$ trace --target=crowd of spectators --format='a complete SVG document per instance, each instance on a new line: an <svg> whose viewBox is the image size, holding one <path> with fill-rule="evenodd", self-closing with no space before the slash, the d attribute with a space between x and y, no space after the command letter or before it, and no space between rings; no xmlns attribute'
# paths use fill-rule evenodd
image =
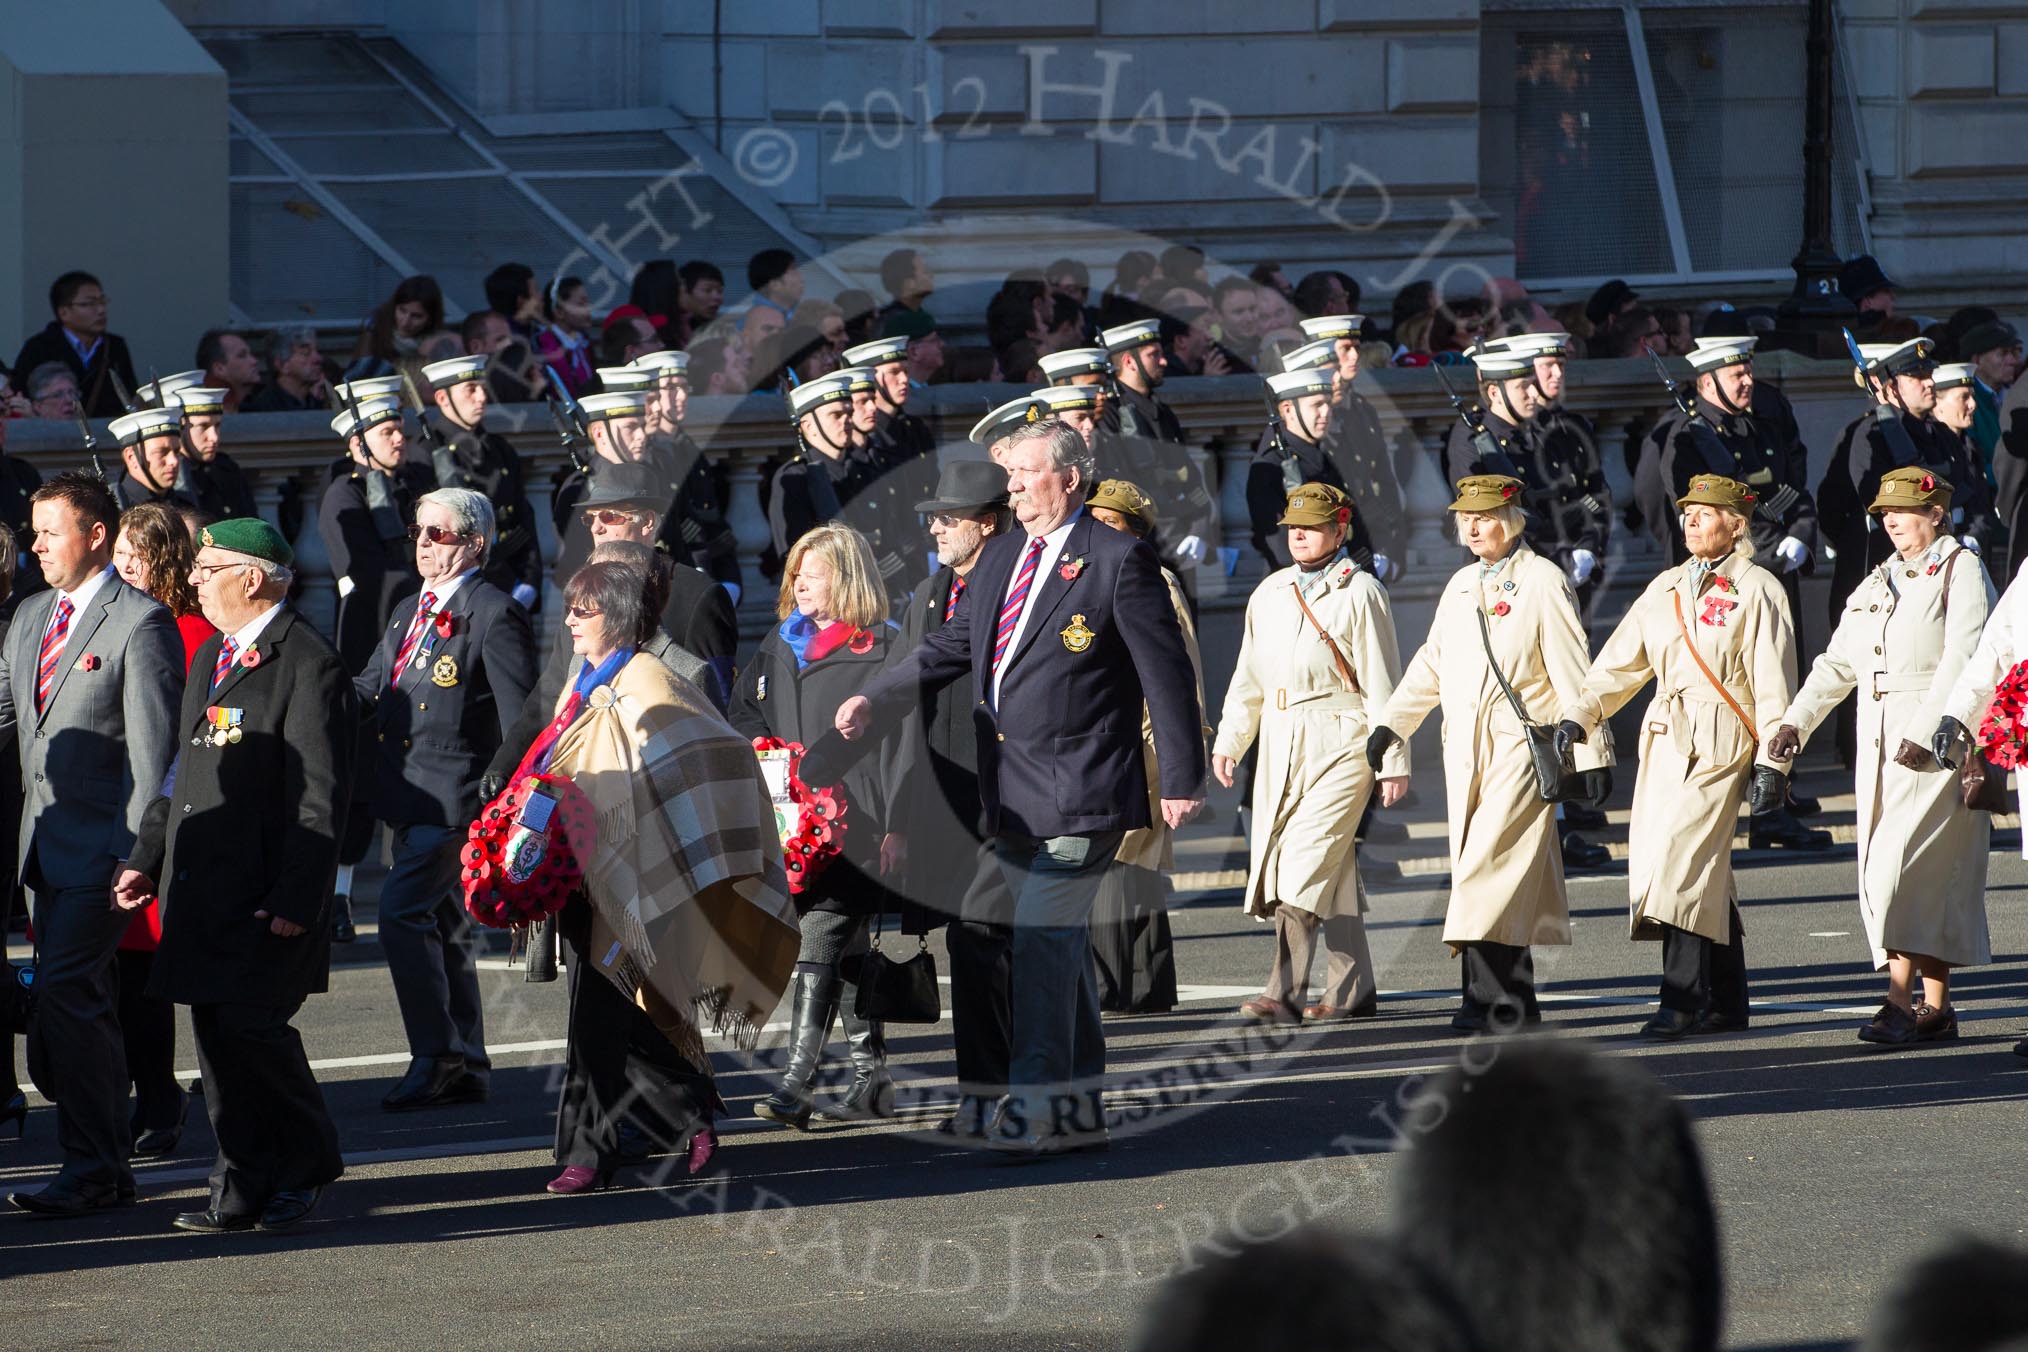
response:
<svg viewBox="0 0 2028 1352"><path fill-rule="evenodd" d="M844 349L880 337L906 336L912 386L975 382L1044 383L1039 362L1052 353L1093 344L1100 328L1157 318L1171 376L1276 373L1281 354L1303 344L1302 319L1361 311L1362 287L1345 271L1321 268L1295 277L1272 261L1213 279L1203 250L1180 243L1156 253L1130 249L1114 263L1111 282L1095 295L1088 265L1070 257L1010 272L979 314L947 332L932 310L938 279L928 254L912 247L890 251L879 268L885 300L856 287L825 298L809 294L804 260L781 248L763 249L746 263L746 303L727 310L727 277L710 261L654 260L639 268L626 301L598 314L587 279L561 275L544 284L533 268L516 262L495 268L455 323L439 282L425 274L404 279L367 320L349 351L327 351L309 324L250 334L214 327L196 338L191 363L212 387L225 389L227 412L326 409L334 381L396 373L462 354L493 357L489 384L496 403L538 400L551 380L578 396L598 391L597 371L663 348L688 351L691 387L697 394L776 392L839 367ZM1777 325L1776 308L1715 301L1652 303L1622 279L1609 280L1586 297L1546 304L1513 278L1494 278L1475 294L1447 295L1427 279L1406 284L1362 326L1362 368L1463 364L1471 347L1522 332L1567 331L1576 358L1682 357L1698 338L1766 333ZM117 417L140 384L127 343L108 327L109 300L96 276L74 270L49 288L50 320L0 373L0 411L8 417ZM1858 311L1855 328L1867 342L1931 337L1939 361L1972 361L1992 399L1982 402L1982 441L1997 436L1998 400L2021 362L2015 332L1989 307L1967 307L1928 326L1896 310L1897 286L1870 256L1847 262L1839 284Z"/></svg>

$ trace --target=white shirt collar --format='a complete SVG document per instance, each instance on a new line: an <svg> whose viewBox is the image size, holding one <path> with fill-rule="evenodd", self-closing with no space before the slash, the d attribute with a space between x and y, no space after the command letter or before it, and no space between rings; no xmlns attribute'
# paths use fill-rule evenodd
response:
<svg viewBox="0 0 2028 1352"><path fill-rule="evenodd" d="M269 607L232 634L229 638L234 645L234 653L244 653L251 646L279 614L283 607L279 603Z"/></svg>
<svg viewBox="0 0 2028 1352"><path fill-rule="evenodd" d="M473 568L464 571L445 581L436 585L424 584L421 591L433 593L435 610L441 611L446 607L449 601L467 580L475 576L479 570Z"/></svg>
<svg viewBox="0 0 2028 1352"><path fill-rule="evenodd" d="M103 569L94 574L71 591L60 593L71 602L73 617L82 613L88 604L93 600L109 579L115 576L115 569L108 563Z"/></svg>

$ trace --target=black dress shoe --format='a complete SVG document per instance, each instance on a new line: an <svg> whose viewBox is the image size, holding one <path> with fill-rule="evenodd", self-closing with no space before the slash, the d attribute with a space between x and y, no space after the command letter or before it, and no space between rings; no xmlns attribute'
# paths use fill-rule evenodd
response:
<svg viewBox="0 0 2028 1352"><path fill-rule="evenodd" d="M331 940L334 944L347 945L357 941L356 927L352 916L349 896L343 893L334 895L331 916Z"/></svg>
<svg viewBox="0 0 2028 1352"><path fill-rule="evenodd" d="M1918 1042L1926 1042L1954 1040L1958 1038L1958 1024L1954 1006L1947 1005L1940 1009L1924 1003L1915 1010Z"/></svg>
<svg viewBox="0 0 2028 1352"><path fill-rule="evenodd" d="M172 1221L173 1228L193 1233L208 1234L234 1233L253 1230L259 1218L250 1214L223 1212L212 1208L203 1211L178 1213Z"/></svg>
<svg viewBox="0 0 2028 1352"><path fill-rule="evenodd" d="M1722 1013L1714 1009L1705 1013L1701 1018L1695 1031L1699 1033L1719 1033L1743 1031L1749 1029L1749 1019L1747 1015Z"/></svg>
<svg viewBox="0 0 2028 1352"><path fill-rule="evenodd" d="M462 1057L416 1058L403 1078L382 1100L382 1107L389 1111L406 1111L482 1100L487 1096L484 1082L468 1070Z"/></svg>
<svg viewBox="0 0 2028 1352"><path fill-rule="evenodd" d="M1592 869L1604 867L1612 861L1608 848L1588 841L1574 831L1567 831L1562 834L1560 845L1563 864L1566 869Z"/></svg>
<svg viewBox="0 0 2028 1352"><path fill-rule="evenodd" d="M1786 800L1785 805L1791 815L1797 818L1810 818L1820 815L1822 808L1820 801L1816 798L1798 793L1791 789Z"/></svg>
<svg viewBox="0 0 2028 1352"><path fill-rule="evenodd" d="M134 1143L130 1151L131 1158L152 1158L173 1154L180 1144L182 1130L188 1111L190 1095L178 1090L179 1105L175 1122L169 1126L137 1129Z"/></svg>
<svg viewBox="0 0 2028 1352"><path fill-rule="evenodd" d="M10 1194L9 1200L14 1207L35 1216L46 1218L69 1218L129 1205L135 1201L135 1192L130 1184L111 1189L92 1190L59 1180L35 1192L18 1192Z"/></svg>
<svg viewBox="0 0 2028 1352"><path fill-rule="evenodd" d="M1454 1030L1470 1033L1484 1033L1492 1027L1489 1012L1485 1006L1475 1001L1466 1001L1453 1015L1449 1024Z"/></svg>
<svg viewBox="0 0 2028 1352"><path fill-rule="evenodd" d="M1883 1003L1871 1022L1857 1030L1859 1039L1872 1044L1897 1047L1914 1045L1918 1037L1918 1024L1914 1013L1890 1002Z"/></svg>
<svg viewBox="0 0 2028 1352"><path fill-rule="evenodd" d="M1665 1040L1675 1040L1699 1029L1705 1016L1699 1013L1664 1008L1658 1011L1639 1031L1644 1036Z"/></svg>
<svg viewBox="0 0 2028 1352"><path fill-rule="evenodd" d="M312 1187L307 1189L279 1191L272 1196L258 1217L257 1226L262 1232L277 1232L291 1229L308 1216L320 1198L321 1188Z"/></svg>
<svg viewBox="0 0 2028 1352"><path fill-rule="evenodd" d="M1802 852L1815 852L1830 848L1833 842L1829 831L1804 827L1786 810L1778 808L1771 812L1753 816L1750 821L1749 848L1756 850L1786 849Z"/></svg>
<svg viewBox="0 0 2028 1352"><path fill-rule="evenodd" d="M1570 801L1561 805L1561 816L1564 829L1576 831L1596 831L1605 829L1608 825L1607 813L1584 802Z"/></svg>

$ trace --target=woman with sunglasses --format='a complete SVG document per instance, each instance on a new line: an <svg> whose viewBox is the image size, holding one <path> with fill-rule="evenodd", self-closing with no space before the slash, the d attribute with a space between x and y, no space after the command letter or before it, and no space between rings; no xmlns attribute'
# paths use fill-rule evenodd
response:
<svg viewBox="0 0 2028 1352"><path fill-rule="evenodd" d="M867 919L901 904L881 879L902 873L906 857L905 840L896 829L903 739L896 738L844 774L845 832L842 849L795 899L803 935L796 964L787 1061L779 1089L754 1108L758 1117L806 1130L813 1111L813 1083L833 1019L842 1015L854 1069L853 1084L841 1099L816 1114L827 1120L842 1121L887 1114L890 1087L881 1025L855 1015L857 956L865 951ZM883 668L897 631L887 622L888 600L867 539L851 527L831 523L814 527L795 541L786 558L777 607L779 623L738 678L729 715L734 727L750 738L770 736L807 747L831 728L835 710Z"/></svg>
<svg viewBox="0 0 2028 1352"><path fill-rule="evenodd" d="M516 771L566 777L583 799L585 829L567 836L584 882L558 916L558 932L571 949L565 1076L558 1103L556 1158L563 1168L546 1190L569 1195L603 1188L623 1161L620 1127L646 1105L681 1134L672 1142L695 1174L716 1151L713 1114L721 1108L703 1035L716 1032L751 1050L789 977L797 936L767 788L750 748L697 690L644 648L657 630L641 569L622 562L594 562L577 571L565 588L566 623L578 667L558 698L554 716ZM630 1049L657 1041L653 1091L630 1066Z"/></svg>

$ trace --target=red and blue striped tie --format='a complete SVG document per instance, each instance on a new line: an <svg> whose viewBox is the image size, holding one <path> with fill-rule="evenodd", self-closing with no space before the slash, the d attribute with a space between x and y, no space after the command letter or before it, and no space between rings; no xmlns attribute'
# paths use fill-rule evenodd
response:
<svg viewBox="0 0 2028 1352"><path fill-rule="evenodd" d="M954 616L958 603L966 588L965 577L959 576L954 578L944 611L943 617L944 623L949 623Z"/></svg>
<svg viewBox="0 0 2028 1352"><path fill-rule="evenodd" d="M229 672L237 655L238 650L235 640L228 636L223 639L214 668L211 688L215 691Z"/></svg>
<svg viewBox="0 0 2028 1352"><path fill-rule="evenodd" d="M992 668L996 673L1007 651L1018 620L1021 615L1032 586L1044 545L1043 539L1035 539L1029 548L1015 576L998 618L994 647Z"/></svg>
<svg viewBox="0 0 2028 1352"><path fill-rule="evenodd" d="M39 652L36 692L36 709L39 714L44 710L53 684L58 663L67 641L68 630L73 609L72 601L67 596L58 598L50 625L43 636Z"/></svg>

